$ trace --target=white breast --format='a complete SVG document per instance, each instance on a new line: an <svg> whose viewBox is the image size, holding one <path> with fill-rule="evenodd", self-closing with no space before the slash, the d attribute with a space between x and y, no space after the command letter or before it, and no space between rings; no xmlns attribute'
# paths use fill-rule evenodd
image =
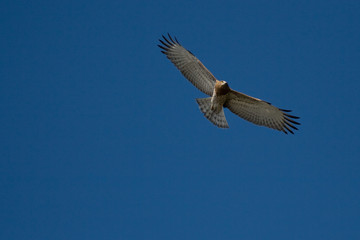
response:
<svg viewBox="0 0 360 240"><path fill-rule="evenodd" d="M215 94L214 94L211 99L211 110L215 112L215 113L219 113L221 110L222 109L227 97L227 95L216 96Z"/></svg>

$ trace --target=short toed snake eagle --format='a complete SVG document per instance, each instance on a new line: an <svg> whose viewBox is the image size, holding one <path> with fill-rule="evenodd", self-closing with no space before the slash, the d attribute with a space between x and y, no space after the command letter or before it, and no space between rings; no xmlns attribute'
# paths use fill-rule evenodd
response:
<svg viewBox="0 0 360 240"><path fill-rule="evenodd" d="M280 109L264 101L244 94L231 89L226 81L217 80L207 68L189 51L182 47L176 38L174 39L168 34L169 40L163 36L164 41L158 40L163 44L158 46L165 51L162 51L167 57L193 85L211 97L205 98L200 98L196 99L199 106L205 117L215 125L221 128L229 128L228 124L224 114L224 108L228 108L230 111L244 119L258 125L264 126L288 133L289 132L293 134L293 129L298 130L295 126L300 124L292 119L300 118L289 114L290 110Z"/></svg>

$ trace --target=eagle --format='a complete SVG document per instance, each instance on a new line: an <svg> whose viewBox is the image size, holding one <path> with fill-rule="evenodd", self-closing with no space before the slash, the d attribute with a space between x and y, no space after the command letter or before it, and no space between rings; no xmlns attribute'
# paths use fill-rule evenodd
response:
<svg viewBox="0 0 360 240"><path fill-rule="evenodd" d="M200 110L209 121L219 128L229 128L224 112L224 108L228 108L231 112L248 121L257 125L263 126L287 133L294 134L294 130L298 130L296 126L301 124L293 119L299 119L299 117L288 114L291 110L280 109L263 100L249 96L245 94L231 89L226 81L216 79L212 73L206 68L196 56L180 44L176 37L172 38L169 33L167 38L162 35L163 39L159 39L160 43L158 46L162 49L161 51L175 66L182 74L187 79L198 89L211 97L203 98L197 98L196 100L199 106Z"/></svg>

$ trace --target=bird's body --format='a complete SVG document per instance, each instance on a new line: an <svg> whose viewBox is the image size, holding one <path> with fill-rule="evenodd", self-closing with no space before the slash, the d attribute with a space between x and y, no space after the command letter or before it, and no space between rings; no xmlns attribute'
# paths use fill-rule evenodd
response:
<svg viewBox="0 0 360 240"><path fill-rule="evenodd" d="M249 96L231 89L227 82L217 80L205 66L190 52L180 45L176 38L173 40L169 34L169 40L163 36L165 41L159 40L164 45L157 45L165 51L162 51L167 57L181 72L191 83L201 91L210 96L206 98L200 98L196 99L200 109L203 113L205 117L215 125L221 128L227 128L229 127L224 114L224 108L228 108L232 112L246 120L258 125L264 126L288 133L293 133L293 129L298 130L293 124L299 125L299 123L293 120L300 118L288 114L289 110L280 109L273 106L267 102Z"/></svg>
<svg viewBox="0 0 360 240"><path fill-rule="evenodd" d="M230 89L228 85L225 81L220 81L216 80L216 81L213 93L211 100L211 110L215 111L217 113L219 112L227 100L228 94L230 91Z"/></svg>

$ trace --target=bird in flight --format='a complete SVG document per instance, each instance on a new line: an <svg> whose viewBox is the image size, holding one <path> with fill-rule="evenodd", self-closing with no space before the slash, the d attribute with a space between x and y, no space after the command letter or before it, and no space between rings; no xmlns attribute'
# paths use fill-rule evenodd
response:
<svg viewBox="0 0 360 240"><path fill-rule="evenodd" d="M224 112L224 108L228 108L232 112L242 118L257 125L264 126L287 133L289 132L294 134L293 130L299 130L296 126L301 124L293 120L300 118L289 114L290 110L280 109L263 100L249 96L231 89L226 81L217 80L207 68L202 64L198 58L180 44L176 37L172 38L169 33L167 38L163 36L163 40L159 40L162 45L158 45L166 56L195 87L210 97L204 98L197 98L196 100L201 111L207 119L215 125L221 128L229 128Z"/></svg>

